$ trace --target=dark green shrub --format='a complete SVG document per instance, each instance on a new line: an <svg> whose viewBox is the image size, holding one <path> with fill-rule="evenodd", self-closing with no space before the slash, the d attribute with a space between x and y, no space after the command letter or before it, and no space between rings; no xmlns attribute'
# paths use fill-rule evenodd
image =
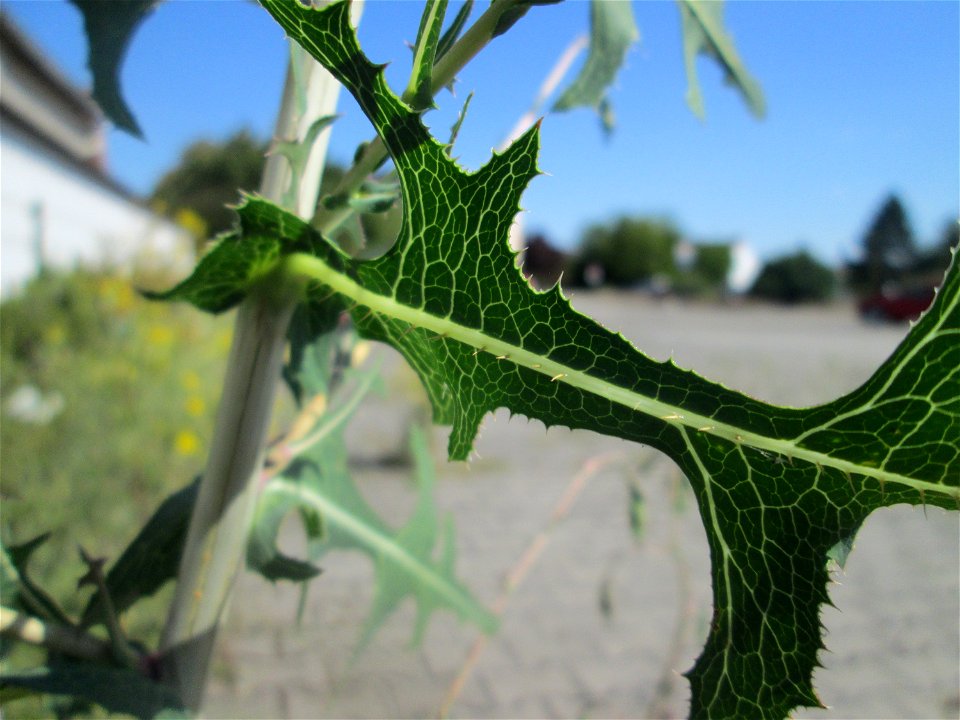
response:
<svg viewBox="0 0 960 720"><path fill-rule="evenodd" d="M786 303L815 302L827 300L832 296L835 286L835 277L832 271L805 252L805 250L795 254L778 258L766 264L752 287L750 294L759 298Z"/></svg>
<svg viewBox="0 0 960 720"><path fill-rule="evenodd" d="M588 266L596 265L602 268L607 283L618 286L629 286L647 281L658 275L672 277L675 273L674 251L680 240L680 234L673 224L667 221L647 218L622 218L612 225L595 225L587 230L573 264L571 281L575 284L583 284L584 271Z"/></svg>

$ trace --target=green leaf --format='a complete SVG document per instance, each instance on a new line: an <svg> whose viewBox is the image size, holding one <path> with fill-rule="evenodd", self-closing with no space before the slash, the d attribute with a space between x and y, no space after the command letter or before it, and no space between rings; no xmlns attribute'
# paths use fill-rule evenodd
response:
<svg viewBox="0 0 960 720"><path fill-rule="evenodd" d="M263 223L251 213L240 216L239 228L221 235L210 250L201 260L190 277L168 291L162 292L143 292L144 296L150 299L188 302L207 312L218 313L232 308L256 286L273 284L282 257L297 252L319 252L329 244L300 220L297 225L299 236L295 238L287 231L278 234L270 227L265 234ZM325 312L313 315L332 322L333 316Z"/></svg>
<svg viewBox="0 0 960 720"><path fill-rule="evenodd" d="M360 190L349 198L348 203L358 214L371 213L381 213L390 210L399 198L399 186L395 189L374 190L362 184Z"/></svg>
<svg viewBox="0 0 960 720"><path fill-rule="evenodd" d="M105 584L115 612L119 614L128 609L140 599L152 596L167 582L176 578L188 526L199 488L200 478L196 479L164 500L137 535L112 566L105 579ZM90 599L83 614L83 624L87 626L104 621L103 612L104 608L101 594L98 590Z"/></svg>
<svg viewBox="0 0 960 720"><path fill-rule="evenodd" d="M766 110L764 97L759 85L748 73L740 60L732 39L724 29L723 13L724 9L723 0L677 0L681 16L685 64L688 82L687 102L692 112L700 119L706 117L696 67L697 55L704 54L716 61L725 74L727 82L737 88L754 116L761 118L765 116Z"/></svg>
<svg viewBox="0 0 960 720"><path fill-rule="evenodd" d="M269 581L286 580L294 582L305 582L319 575L321 570L312 563L292 558L279 551L276 540L282 521L291 510L301 508L298 498L278 493L264 493L258 502L247 545L246 561L249 568L257 572Z"/></svg>
<svg viewBox="0 0 960 720"><path fill-rule="evenodd" d="M451 153L464 121L471 101L475 93L471 92L467 96L461 109L458 113L457 119L451 127L449 140L447 144L447 150L449 155Z"/></svg>
<svg viewBox="0 0 960 720"><path fill-rule="evenodd" d="M4 606L18 608L31 615L69 627L73 626L73 622L50 595L30 579L27 566L33 553L43 545L51 535L48 531L22 544L8 547L0 542L0 587Z"/></svg>
<svg viewBox="0 0 960 720"><path fill-rule="evenodd" d="M434 107L432 85L432 78L441 30L447 6L447 0L426 0L414 48L413 69L405 95L414 110L423 110Z"/></svg>
<svg viewBox="0 0 960 720"><path fill-rule="evenodd" d="M833 561L842 570L845 566L848 558L853 549L856 532L859 532L859 527L851 529L847 536L842 538L831 548L827 552L828 559Z"/></svg>
<svg viewBox="0 0 960 720"><path fill-rule="evenodd" d="M415 639L419 640L431 611L446 606L490 632L497 623L457 581L453 575L452 526L445 537L443 559L439 564L432 559L437 531L432 497L433 485L432 466L421 435L414 435L411 446L417 470L420 499L417 510L404 529L394 533L371 509L350 477L343 432L359 403L379 381L379 365L363 371L351 368L344 371L342 379L337 378L339 362L334 359L344 341L329 332L308 348L301 345L311 334L306 315L301 317L293 342L294 351L301 355L296 371L292 371L302 394L327 393L332 387L343 387L304 441L310 444L281 476L270 481L261 495L247 552L247 563L269 579L308 580L313 563L289 558L277 551L276 541L282 519L291 511L299 509L307 535L308 555L313 562L332 550L361 550L375 562L376 595L361 638L360 649L408 594L414 594L418 610Z"/></svg>
<svg viewBox="0 0 960 720"><path fill-rule="evenodd" d="M77 0L70 0L82 13L89 46L88 65L93 75L93 98L111 121L118 127L137 137L142 137L141 129L124 99L120 86L120 72L125 53L136 30L144 19L153 9L159 0Z"/></svg>
<svg viewBox="0 0 960 720"><path fill-rule="evenodd" d="M22 690L80 698L100 705L109 712L129 714L144 720L183 718L188 717L183 704L170 687L148 679L134 670L87 664L63 662L28 673L0 677L0 696L12 691Z"/></svg>
<svg viewBox="0 0 960 720"><path fill-rule="evenodd" d="M250 254L260 263L266 246L274 256L273 271L310 278L307 297L315 306L348 308L361 335L396 346L421 377L438 422L452 424L448 454L457 460L467 457L482 418L501 406L551 425L584 428L653 446L673 458L692 484L711 550L714 613L706 646L690 673L692 717L783 717L798 705L819 706L811 680L822 644L819 607L827 601L827 553L841 541L848 542L872 510L899 503L924 503L954 509L960 499L960 279L955 261L933 305L887 362L861 388L828 404L810 408L781 408L755 400L665 362L652 361L627 341L573 310L558 288L542 293L532 290L517 269L506 238L523 190L536 173L537 126L474 174L461 170L387 85L381 70L362 55L343 4L319 11L279 0L262 0L281 26L342 81L374 124L394 161L403 192L404 218L396 246L375 261L350 260L294 216L259 199L248 199L240 209L242 232L224 251L223 262L243 266ZM296 494L319 510L329 527L346 523L381 544L382 530L361 510L345 516L343 497L335 503L304 482L282 481L272 491ZM207 299L213 280L199 275L186 295Z"/></svg>
<svg viewBox="0 0 960 720"><path fill-rule="evenodd" d="M512 28L514 24L522 18L531 7L545 5L558 4L564 0L512 0L507 8L499 17L491 37L497 37L504 34Z"/></svg>
<svg viewBox="0 0 960 720"><path fill-rule="evenodd" d="M590 42L588 56L578 75L557 100L552 109L557 112L585 106L594 108L600 115L606 129L612 129L612 112L606 97L607 90L614 81L617 72L623 64L627 51L639 38L630 2L610 2L606 0L592 0L590 8Z"/></svg>
<svg viewBox="0 0 960 720"><path fill-rule="evenodd" d="M280 552L277 546L277 537L283 519L293 510L307 511L303 518L308 541L313 547L324 539L323 517L317 515L315 510L289 494L264 492L259 500L253 521L247 548L246 565L272 582L282 579L303 583L319 574L320 570L312 563L291 558ZM342 433L347 423L363 399L375 385L379 377L379 365L363 372L348 369L345 383L351 386L346 397L328 409L310 430L308 436L311 447L304 457L319 458L325 468L335 468L334 473L344 482L352 482L346 472L346 451ZM326 347L322 353L316 352L316 346L327 346L337 341L333 333L328 333L311 347L303 349L305 356L298 375L298 386L316 394L326 394L335 371L333 365L325 360L333 354ZM315 471L316 467L305 469L302 461L295 464L286 472L295 476Z"/></svg>
<svg viewBox="0 0 960 720"><path fill-rule="evenodd" d="M302 407L310 398L320 393L329 394L329 379L334 372L340 339L334 331L338 315L321 312L324 308L316 304L312 306L300 305L295 312L288 329L287 338L290 345L289 358L283 369L283 378L287 384L298 407Z"/></svg>
<svg viewBox="0 0 960 720"><path fill-rule="evenodd" d="M383 623L408 596L413 596L418 609L413 643L419 643L431 613L438 608L448 608L487 632L492 632L497 624L495 617L480 605L454 575L454 550L452 521L445 524L439 560L433 558L439 535L433 493L434 478L432 466L423 436L415 427L411 434L411 449L415 462L419 493L416 509L405 526L398 531L391 530L370 507L349 476L345 453L337 451L345 446L342 437L343 423L331 418L332 432L309 451L282 476L271 481L262 493L258 515L262 522L269 523L254 540L259 546L253 551L261 559L270 558L279 524L275 517L266 518L265 514L281 507L285 513L295 507L306 509L320 518L324 532L308 535L308 551L314 561L331 550L358 550L368 555L374 563L375 593L372 607L363 630L358 650L364 647Z"/></svg>

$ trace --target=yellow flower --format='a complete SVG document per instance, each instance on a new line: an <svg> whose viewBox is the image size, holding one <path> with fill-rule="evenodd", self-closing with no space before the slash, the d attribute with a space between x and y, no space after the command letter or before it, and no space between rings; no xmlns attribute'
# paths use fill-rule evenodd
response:
<svg viewBox="0 0 960 720"><path fill-rule="evenodd" d="M174 217L174 221L192 235L195 239L200 240L204 239L207 235L207 229L206 224L202 217L192 209L186 208L181 208L176 213Z"/></svg>
<svg viewBox="0 0 960 720"><path fill-rule="evenodd" d="M185 402L185 409L188 414L195 417L198 417L203 415L206 409L206 404L203 398L197 395L190 395Z"/></svg>
<svg viewBox="0 0 960 720"><path fill-rule="evenodd" d="M137 297L131 285L125 282L121 282L117 287L115 292L114 301L115 309L122 312L130 309L136 301Z"/></svg>
<svg viewBox="0 0 960 720"><path fill-rule="evenodd" d="M168 346L174 341L174 334L172 329L164 325L152 325L148 331L147 340L149 344L160 346Z"/></svg>
<svg viewBox="0 0 960 720"><path fill-rule="evenodd" d="M177 454L185 457L194 455L198 453L200 449L200 441L197 435L192 430L182 430L177 433L174 442L174 449Z"/></svg>
<svg viewBox="0 0 960 720"><path fill-rule="evenodd" d="M113 310L124 312L130 309L134 304L136 300L136 296L131 286L125 279L114 277L104 277L99 281L98 290L100 297L110 305Z"/></svg>

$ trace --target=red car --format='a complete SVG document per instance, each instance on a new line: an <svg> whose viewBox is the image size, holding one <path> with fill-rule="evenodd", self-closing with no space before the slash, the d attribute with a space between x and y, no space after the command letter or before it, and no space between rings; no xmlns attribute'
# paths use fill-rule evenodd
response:
<svg viewBox="0 0 960 720"><path fill-rule="evenodd" d="M923 288L916 290L874 294L861 300L858 306L861 316L870 320L895 321L916 320L932 303L934 296L934 288Z"/></svg>

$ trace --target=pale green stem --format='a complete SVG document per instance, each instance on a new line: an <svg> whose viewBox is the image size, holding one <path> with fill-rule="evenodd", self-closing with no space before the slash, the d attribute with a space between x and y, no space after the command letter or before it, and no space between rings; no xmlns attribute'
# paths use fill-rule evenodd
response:
<svg viewBox="0 0 960 720"><path fill-rule="evenodd" d="M300 456L312 447L327 438L336 430L341 428L373 387L378 377L380 363L378 361L373 369L363 378L344 403L335 410L325 412L323 416L304 437L295 440L283 438L271 448L268 460L268 469L264 470L260 480L264 481L282 473L296 457ZM305 412L310 412L309 406Z"/></svg>
<svg viewBox="0 0 960 720"><path fill-rule="evenodd" d="M79 630L46 623L36 618L4 606L0 608L0 636L17 640L21 642L44 647L52 651L95 662L110 662L113 656L111 644Z"/></svg>
<svg viewBox="0 0 960 720"><path fill-rule="evenodd" d="M188 708L195 711L200 708L208 664L220 619L227 606L235 578L240 568L256 498L257 478L262 466L267 432L283 360L287 326L296 303L296 292L279 297L263 291L249 295L237 313L232 347L209 458L191 520L178 577L177 587L161 646L164 653L164 673Z"/></svg>
<svg viewBox="0 0 960 720"><path fill-rule="evenodd" d="M161 643L165 679L174 686L187 708L195 712L200 709L208 668L218 628L242 564L266 450L267 432L281 374L288 323L300 298L300 284L288 275L276 274L251 293L239 307L214 436L184 548L176 590ZM302 54L297 74L289 68L277 124L277 137L301 139L314 120L335 111L340 85L320 66ZM297 191L292 211L308 218L314 209L326 153L328 133L324 132L312 147L303 176L295 179ZM262 196L280 203L292 179L288 161L276 153L268 158L261 185ZM362 2L354 4L354 22L358 20Z"/></svg>
<svg viewBox="0 0 960 720"><path fill-rule="evenodd" d="M164 672L188 708L198 712L219 622L226 607L242 560L265 453L267 428L282 364L287 326L299 296L299 281L288 273L279 273L244 300L238 311L229 364L211 450L185 544L176 592L161 645L164 655ZM432 85L435 94L492 39L503 13L521 4L518 0L496 0L436 66ZM279 138L302 137L304 131L316 118L334 113L337 83L326 83L329 102L312 103L311 94L318 91L312 82L306 94L308 111L302 114L296 111L297 99L295 80L290 72L278 121ZM325 138L318 143L299 183L295 212L306 217L314 210L326 146ZM381 143L373 142L338 187L338 192L353 191L383 160L387 154ZM284 159L276 155L269 158L261 189L265 198L279 203L291 177L283 168ZM354 211L346 207L320 226L327 232L336 227ZM358 20L361 3L354 2L354 24ZM319 79L326 72L317 66L314 77Z"/></svg>

